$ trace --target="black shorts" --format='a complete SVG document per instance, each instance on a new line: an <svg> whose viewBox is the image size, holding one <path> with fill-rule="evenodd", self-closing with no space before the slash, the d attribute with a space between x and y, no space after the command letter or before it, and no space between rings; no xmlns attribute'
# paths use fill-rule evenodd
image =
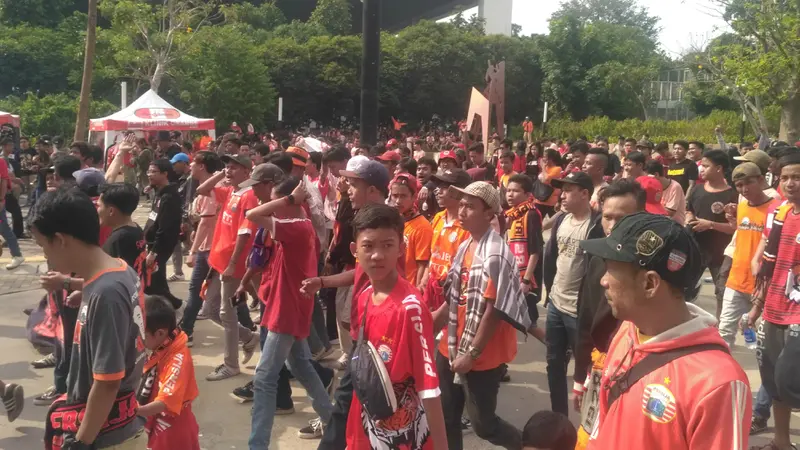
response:
<svg viewBox="0 0 800 450"><path fill-rule="evenodd" d="M773 399L783 402L792 408L800 408L800 354L800 324L788 325L777 325L762 319L759 323L757 329L757 356L762 383L764 387Z"/></svg>

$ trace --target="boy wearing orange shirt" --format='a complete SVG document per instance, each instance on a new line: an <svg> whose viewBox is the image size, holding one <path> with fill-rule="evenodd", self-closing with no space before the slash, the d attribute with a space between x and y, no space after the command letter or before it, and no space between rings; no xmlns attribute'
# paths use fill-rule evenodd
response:
<svg viewBox="0 0 800 450"><path fill-rule="evenodd" d="M175 309L161 296L147 296L146 301L145 335L144 346L152 352L144 367L144 372L138 394L138 400L141 406L136 410L138 415L147 419L145 429L148 434L148 450L170 450L174 449L199 450L199 428L191 406L198 393L191 353L187 346L188 336L177 327Z"/></svg>
<svg viewBox="0 0 800 450"><path fill-rule="evenodd" d="M408 282L422 290L421 282L427 269L431 254L431 244L433 233L433 229L430 223L415 209L415 196L418 186L416 178L408 173L400 173L390 182L390 202L398 210L405 220L403 236L405 241L405 278Z"/></svg>

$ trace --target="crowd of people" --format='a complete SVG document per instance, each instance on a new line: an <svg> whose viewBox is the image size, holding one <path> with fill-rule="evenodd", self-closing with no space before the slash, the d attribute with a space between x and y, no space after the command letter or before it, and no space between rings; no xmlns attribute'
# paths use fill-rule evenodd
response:
<svg viewBox="0 0 800 450"><path fill-rule="evenodd" d="M720 137L719 150L679 139L671 145L621 137L612 147L607 138L533 141L531 125L518 143L492 135L488 149L465 133L393 138L372 146L359 144L357 134L327 133L318 149L302 136L226 134L216 141L184 142L179 134L157 133L154 144L127 132L108 150L78 142L61 151L43 137L25 170L5 141L0 166L0 194L15 183L30 191L29 233L45 253L50 271L41 277L51 315L60 322L61 343L34 367L54 369L54 386L34 399L34 404L49 406L45 446L56 449L199 449L199 428L191 407L199 392L191 356L196 320L210 319L222 326L224 350L221 363L204 377L210 382L231 378L261 349L253 378L230 394L241 403L252 403L250 450L269 448L275 416L294 413L290 378L302 384L318 417L297 433L301 439L320 439L318 449L462 449L465 431L506 449L740 449L774 417L774 439L764 449L790 450L791 409L800 407L800 384L791 365L800 348L800 148L776 140L730 147ZM497 415L498 397L515 357L520 333L544 344L550 410L536 412L521 430ZM741 330L755 330L761 385L754 405L750 381L731 353ZM21 387L6 383L0 388L10 421L24 407ZM717 308L712 314L694 304L709 269ZM1 231L18 267L22 259L3 210ZM188 299L172 294L169 282L184 279L183 263L190 267ZM131 218L144 194L151 207L143 228ZM36 173L41 179L33 188L15 174ZM572 407L581 414L577 430L567 418ZM574 359L571 392L566 371Z"/></svg>

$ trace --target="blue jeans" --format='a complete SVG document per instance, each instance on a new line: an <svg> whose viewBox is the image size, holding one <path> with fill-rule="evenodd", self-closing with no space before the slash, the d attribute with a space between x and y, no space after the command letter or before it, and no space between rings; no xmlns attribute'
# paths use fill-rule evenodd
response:
<svg viewBox="0 0 800 450"><path fill-rule="evenodd" d="M577 330L577 319L558 310L551 301L548 306L546 321L546 329L547 343L546 350L547 374L551 400L551 410L568 416L569 410L568 398L567 369L569 361L568 351L574 353Z"/></svg>
<svg viewBox="0 0 800 450"><path fill-rule="evenodd" d="M324 314L322 309L321 300L318 294L314 299L310 334L308 340L309 346L312 354L320 352L331 347L328 335Z"/></svg>
<svg viewBox="0 0 800 450"><path fill-rule="evenodd" d="M20 257L22 254L16 236L13 232L8 220L5 207L5 203L0 210L0 233L7 243L10 252L13 257Z"/></svg>
<svg viewBox="0 0 800 450"><path fill-rule="evenodd" d="M257 366L254 378L254 402L252 411L251 430L249 441L249 450L263 450L269 447L274 419L278 382L281 370L285 361L295 377L306 389L315 411L319 416L323 423L327 423L330 419L333 408L323 384L311 363L311 356L306 339L297 340L294 336L269 331L262 349L261 357Z"/></svg>
<svg viewBox="0 0 800 450"><path fill-rule="evenodd" d="M201 288L209 272L210 268L208 263L209 251L201 251L196 254L189 285L189 296L182 321L181 329L189 335L193 334L195 324L197 316L203 304L203 300L200 295Z"/></svg>
<svg viewBox="0 0 800 450"><path fill-rule="evenodd" d="M767 421L770 418L771 414L772 399L769 394L766 390L763 385L759 388L755 402L753 406L753 415L755 419L757 417Z"/></svg>

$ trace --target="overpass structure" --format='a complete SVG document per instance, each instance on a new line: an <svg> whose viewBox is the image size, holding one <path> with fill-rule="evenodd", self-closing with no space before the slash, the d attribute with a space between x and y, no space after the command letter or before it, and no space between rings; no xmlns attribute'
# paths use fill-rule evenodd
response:
<svg viewBox="0 0 800 450"><path fill-rule="evenodd" d="M512 0L383 0L381 7L381 29L392 31L398 30L424 19L437 20L450 15L460 10L478 7L478 15L486 20L486 34L498 34L511 35ZM308 18L316 5L317 0L278 0L276 3L288 18L304 20ZM352 6L353 32L360 33L362 28L362 14L363 8L361 0L349 0Z"/></svg>

